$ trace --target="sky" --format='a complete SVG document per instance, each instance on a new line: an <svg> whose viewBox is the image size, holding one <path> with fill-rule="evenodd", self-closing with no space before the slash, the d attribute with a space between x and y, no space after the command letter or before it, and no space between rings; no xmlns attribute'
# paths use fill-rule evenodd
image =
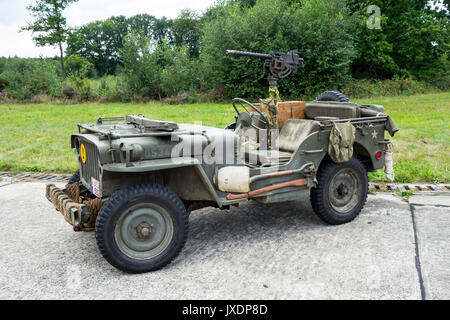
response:
<svg viewBox="0 0 450 320"><path fill-rule="evenodd" d="M214 0L195 0L191 1L181 0L80 0L79 2L71 4L64 12L66 18L69 26L79 26L97 20L105 19L111 16L120 15L131 16L141 13L147 13L159 18L163 16L170 18L175 18L182 9L189 8L201 13L215 2ZM25 7L33 1L31 0L0 0L0 56L38 57L41 56L54 56L58 54L57 48L47 47L36 47L32 40L31 32L19 32L20 28L32 20Z"/></svg>

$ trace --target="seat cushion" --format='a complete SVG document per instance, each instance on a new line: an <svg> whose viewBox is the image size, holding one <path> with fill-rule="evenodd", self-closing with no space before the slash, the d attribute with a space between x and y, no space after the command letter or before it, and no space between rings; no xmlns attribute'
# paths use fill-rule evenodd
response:
<svg viewBox="0 0 450 320"><path fill-rule="evenodd" d="M246 159L249 163L254 164L269 164L286 163L290 160L292 156L292 152L286 152L275 150L247 150L246 153Z"/></svg>
<svg viewBox="0 0 450 320"><path fill-rule="evenodd" d="M359 106L353 103L347 103L327 101L321 102L315 101L306 105L306 117L309 119L314 119L317 117L335 117L341 119L347 119L356 118L360 117L360 113Z"/></svg>
<svg viewBox="0 0 450 320"><path fill-rule="evenodd" d="M312 133L319 130L320 124L319 122L312 120L306 120L292 119L287 121L283 127L280 132L279 143L279 150L294 153L306 137L307 137Z"/></svg>
<svg viewBox="0 0 450 320"><path fill-rule="evenodd" d="M312 133L319 130L320 124L319 122L313 120L291 119L287 120L280 132L278 143L278 148L271 150L250 150L246 151L246 160L253 164L266 164L270 163L273 164L289 162L293 154L304 140ZM274 140L272 140L273 144Z"/></svg>

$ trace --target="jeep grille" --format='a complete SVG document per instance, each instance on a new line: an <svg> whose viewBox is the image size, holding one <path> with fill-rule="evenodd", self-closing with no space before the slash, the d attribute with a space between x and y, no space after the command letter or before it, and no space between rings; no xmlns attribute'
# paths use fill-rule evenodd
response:
<svg viewBox="0 0 450 320"><path fill-rule="evenodd" d="M99 181L100 181L99 160L99 153L97 147L91 143L86 141L81 140L79 144L81 148L82 143L85 147L86 153L86 162L81 161L81 155L80 158L80 173L84 181L91 187L91 177ZM80 155L80 149L79 152Z"/></svg>

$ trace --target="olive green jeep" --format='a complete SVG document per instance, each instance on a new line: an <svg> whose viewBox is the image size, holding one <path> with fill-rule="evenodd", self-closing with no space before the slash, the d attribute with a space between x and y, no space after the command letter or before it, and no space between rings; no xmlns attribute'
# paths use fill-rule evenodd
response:
<svg viewBox="0 0 450 320"><path fill-rule="evenodd" d="M362 106L352 103L342 94L330 90L305 106L301 115L294 116L278 125L275 108L280 104L277 93L271 99L261 101L260 107L241 99L234 99L233 104L236 111L235 121L225 129L150 119L140 115L129 115L124 118L99 118L96 124L78 125L80 133L71 136L71 144L77 155L80 168L63 191L52 184L46 187L46 196L76 231L94 230L99 250L108 262L120 270L131 273L147 272L162 268L171 262L182 250L188 235L190 211L206 207L225 209L253 200L264 204L288 201L310 201L315 212L325 223L337 225L352 221L361 212L368 195L368 173L384 168L387 162L387 172L391 173L392 166L391 155L390 141L385 139L385 130L393 136L398 129L381 106L369 105Z"/></svg>

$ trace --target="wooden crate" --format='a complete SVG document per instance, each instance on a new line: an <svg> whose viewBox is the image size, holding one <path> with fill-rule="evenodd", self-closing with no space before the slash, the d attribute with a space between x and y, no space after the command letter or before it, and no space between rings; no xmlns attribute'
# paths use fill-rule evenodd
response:
<svg viewBox="0 0 450 320"><path fill-rule="evenodd" d="M278 102L278 124L279 128L283 127L286 121L290 119L306 119L305 112L306 106L306 102L302 101L291 101L287 102ZM259 104L254 105L259 108L262 112L268 115L268 110Z"/></svg>

